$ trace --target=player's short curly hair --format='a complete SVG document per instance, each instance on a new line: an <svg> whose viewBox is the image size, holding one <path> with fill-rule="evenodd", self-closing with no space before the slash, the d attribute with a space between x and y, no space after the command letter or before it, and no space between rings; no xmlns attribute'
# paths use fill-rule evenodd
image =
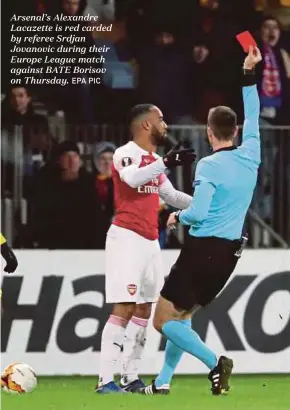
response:
<svg viewBox="0 0 290 410"><path fill-rule="evenodd" d="M143 116L144 114L148 114L154 107L155 109L155 105L151 104L138 104L131 109L129 117L129 125L139 117Z"/></svg>
<svg viewBox="0 0 290 410"><path fill-rule="evenodd" d="M235 112L229 107L225 106L220 106L210 109L208 116L208 126L212 131L214 136L219 140L226 140L228 141L234 138L235 132L237 125L237 116Z"/></svg>

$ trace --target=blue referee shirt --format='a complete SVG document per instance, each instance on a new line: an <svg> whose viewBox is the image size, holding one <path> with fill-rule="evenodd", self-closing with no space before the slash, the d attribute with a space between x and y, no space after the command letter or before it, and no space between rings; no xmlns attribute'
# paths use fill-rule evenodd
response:
<svg viewBox="0 0 290 410"><path fill-rule="evenodd" d="M261 161L260 150L259 120L260 104L256 85L243 87L243 95L245 118L243 129L242 144L238 147L232 147L218 150L211 155L201 159L197 165L193 185L195 189L193 198L190 206L179 214L180 223L191 226L188 234L197 237L218 237L233 240L241 238L245 217L251 202L256 184L258 168Z"/></svg>

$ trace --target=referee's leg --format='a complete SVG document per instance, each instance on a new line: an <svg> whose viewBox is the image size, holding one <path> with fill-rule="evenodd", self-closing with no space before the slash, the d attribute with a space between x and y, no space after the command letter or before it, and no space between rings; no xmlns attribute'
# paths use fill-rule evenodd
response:
<svg viewBox="0 0 290 410"><path fill-rule="evenodd" d="M173 303L161 296L160 297L157 306L153 322L156 330L163 334L177 346L184 351L196 357L200 360L211 370L213 370L217 364L217 357L205 344L194 330L193 330L182 322L191 318L193 313L197 311L200 307L198 304L195 304L192 309L188 311L173 305Z"/></svg>
<svg viewBox="0 0 290 410"><path fill-rule="evenodd" d="M211 390L213 395L227 394L229 390L229 379L231 375L233 366L232 360L222 355L218 360L216 355L201 339L197 333L191 327L191 322L192 314L201 307L197 304L189 311L176 307L172 302L161 296L160 297L156 309L153 323L156 330L166 336L167 340L164 365L153 386L150 386L149 391L158 392L159 388L161 392L166 388L168 389L176 367L184 351L197 358L205 364L210 371L208 377L211 384Z"/></svg>
<svg viewBox="0 0 290 410"><path fill-rule="evenodd" d="M155 312L153 323L156 330L163 334L172 343L165 348L170 348L172 352L172 356L181 357L183 350L202 361L210 369L209 379L212 383L212 392L217 395L225 393L229 390L228 382L233 367L232 360L222 356L219 360L214 352L210 350L195 331L191 329L191 317L199 308L209 302L205 296L209 290L211 301L215 294L212 283L209 286L208 282L212 276L212 263L207 262L212 258L208 258L208 248L203 252L199 247L199 243L193 244L192 248L183 248L179 257L176 263L173 267L161 293ZM166 363L156 381L157 382L156 389L165 378L161 377L163 370L169 368ZM166 353L166 359L170 356ZM195 262L193 271L193 261Z"/></svg>

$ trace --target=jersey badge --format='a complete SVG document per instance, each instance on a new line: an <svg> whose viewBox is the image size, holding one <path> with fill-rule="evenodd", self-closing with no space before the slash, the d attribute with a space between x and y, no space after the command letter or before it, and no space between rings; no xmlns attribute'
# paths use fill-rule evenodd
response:
<svg viewBox="0 0 290 410"><path fill-rule="evenodd" d="M137 286L134 284L129 284L127 287L128 292L131 296L135 295L135 294L137 290Z"/></svg>
<svg viewBox="0 0 290 410"><path fill-rule="evenodd" d="M132 161L130 157L124 157L122 160L122 166L125 167L130 166L132 163Z"/></svg>

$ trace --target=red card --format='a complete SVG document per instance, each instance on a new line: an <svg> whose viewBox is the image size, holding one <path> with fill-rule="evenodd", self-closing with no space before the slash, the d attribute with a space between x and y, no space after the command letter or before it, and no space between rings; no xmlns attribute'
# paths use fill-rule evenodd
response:
<svg viewBox="0 0 290 410"><path fill-rule="evenodd" d="M257 44L253 37L248 30L237 35L236 37L239 42L243 48L246 53L250 52L249 51L250 46L252 46L256 47L257 45Z"/></svg>

